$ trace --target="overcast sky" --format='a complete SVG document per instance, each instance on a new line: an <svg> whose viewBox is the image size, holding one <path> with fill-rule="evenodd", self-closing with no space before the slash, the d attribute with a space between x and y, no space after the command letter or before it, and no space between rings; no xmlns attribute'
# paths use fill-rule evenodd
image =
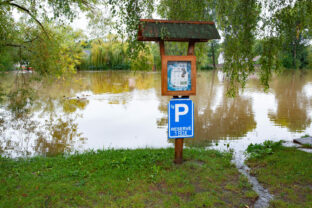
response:
<svg viewBox="0 0 312 208"><path fill-rule="evenodd" d="M77 30L79 29L83 30L87 35L88 31L88 20L85 14L84 13L80 13L77 18L75 18L73 22L69 24L73 27L73 29Z"/></svg>

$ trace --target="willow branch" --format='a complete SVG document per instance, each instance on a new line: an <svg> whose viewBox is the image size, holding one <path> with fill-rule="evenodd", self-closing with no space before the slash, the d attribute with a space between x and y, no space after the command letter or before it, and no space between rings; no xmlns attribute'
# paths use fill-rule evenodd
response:
<svg viewBox="0 0 312 208"><path fill-rule="evenodd" d="M14 0L6 0L8 1L4 1L0 2L0 5L8 4Z"/></svg>
<svg viewBox="0 0 312 208"><path fill-rule="evenodd" d="M4 44L0 46L9 47L19 47L17 48L21 47L25 47L25 46L18 44L14 44L6 43L8 44Z"/></svg>
<svg viewBox="0 0 312 208"><path fill-rule="evenodd" d="M0 45L0 46L5 47L10 47L19 48L23 48L32 53L32 52L29 48L24 45L11 43L7 43L7 44Z"/></svg>
<svg viewBox="0 0 312 208"><path fill-rule="evenodd" d="M36 18L34 14L33 14L27 9L26 8L15 3L10 1L8 1L7 4L11 6L16 7L16 8L25 12L30 15L32 19L34 19L41 28L48 38L49 38L49 36L47 32L41 22Z"/></svg>
<svg viewBox="0 0 312 208"><path fill-rule="evenodd" d="M36 37L30 40L26 40L22 43L31 43L36 40L39 39L39 36Z"/></svg>

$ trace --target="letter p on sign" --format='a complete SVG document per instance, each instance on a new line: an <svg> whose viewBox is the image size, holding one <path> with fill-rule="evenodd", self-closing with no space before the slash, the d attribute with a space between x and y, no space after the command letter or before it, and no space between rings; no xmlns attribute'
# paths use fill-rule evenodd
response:
<svg viewBox="0 0 312 208"><path fill-rule="evenodd" d="M179 117L183 115L186 115L188 113L189 109L187 105L185 104L175 104L175 122L179 122L180 121Z"/></svg>

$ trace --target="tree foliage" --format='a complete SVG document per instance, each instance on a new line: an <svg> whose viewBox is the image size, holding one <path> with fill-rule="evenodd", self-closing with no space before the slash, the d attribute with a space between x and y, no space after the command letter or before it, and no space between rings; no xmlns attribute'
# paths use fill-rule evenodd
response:
<svg viewBox="0 0 312 208"><path fill-rule="evenodd" d="M86 55L85 59L83 61L81 68L84 69L94 70L111 69L126 69L130 68L129 59L126 55L127 44L121 42L116 39L116 36L110 35L107 37L107 41L103 41L103 39L98 39L92 40L89 50L90 50L90 55Z"/></svg>
<svg viewBox="0 0 312 208"><path fill-rule="evenodd" d="M118 32L122 39L126 38L129 45L128 54L131 59L135 59L139 55L140 51L146 49L144 43L137 41L137 35L139 24L140 18L147 18L151 17L154 10L154 0L108 0L108 4L110 5L111 9L112 16L115 16L119 18L119 23L115 25Z"/></svg>
<svg viewBox="0 0 312 208"><path fill-rule="evenodd" d="M196 21L215 21L216 17L215 5L215 1L211 0L196 0L192 1L186 0L178 1L180 0L161 0L157 9L158 14L163 18L173 20ZM216 57L217 41L213 41L211 44L203 43L197 43L195 49L195 53L197 57L197 65L201 68L209 68L208 63L207 56L214 57L212 63L215 61ZM172 42L168 42L166 45L166 54L171 55L186 55L187 49L187 43Z"/></svg>
<svg viewBox="0 0 312 208"><path fill-rule="evenodd" d="M235 0L237 1L220 0L217 5L218 23L224 36L224 49L225 63L223 69L229 79L228 94L233 96L237 93L240 84L243 88L249 75L249 74L254 72L253 57L252 49L255 39L256 29L260 12L259 5L256 0Z"/></svg>
<svg viewBox="0 0 312 208"><path fill-rule="evenodd" d="M40 30L34 30L30 29L28 32L32 33L31 36L38 37L37 39L31 42L25 46L24 52L24 57L35 70L39 73L43 75L55 75L60 76L68 74L74 73L77 65L79 65L83 55L82 47L78 41L83 35L79 32L75 32L69 27L56 26L45 24L45 30L49 32L49 37L45 36Z"/></svg>
<svg viewBox="0 0 312 208"><path fill-rule="evenodd" d="M202 21L213 20L213 14L216 14L213 10L215 6L214 4L215 4L213 0L191 0L193 1L185 0L161 0L157 10L160 15L165 18L173 20L183 20L198 21Z"/></svg>
<svg viewBox="0 0 312 208"><path fill-rule="evenodd" d="M139 52L139 53L135 59L130 59L127 53L129 46L127 42L123 42L118 40L117 36L111 34L103 39L95 39L91 41L90 47L85 50L89 50L89 54L87 54L83 60L80 68L83 70L97 70L112 69L114 70L119 69L123 69L142 70L150 70L153 68L154 62L157 62L157 54L159 54L159 50L155 51L155 44L147 44L146 49Z"/></svg>
<svg viewBox="0 0 312 208"><path fill-rule="evenodd" d="M0 67L5 68L9 68L8 66L14 62L29 63L41 74L50 74L59 75L63 73L72 71L78 63L80 51L75 43L79 37L78 33L73 32L70 28L62 25L75 17L78 10L81 11L91 10L98 1L94 0L89 1L79 0L58 0L54 1L48 0L34 0L30 1L24 0L0 0L0 24L1 28L0 35ZM16 23L13 18L13 11L16 10L25 15ZM15 60L9 60L5 57L15 57Z"/></svg>
<svg viewBox="0 0 312 208"><path fill-rule="evenodd" d="M283 65L288 68L303 68L308 64L303 60L306 59L307 53L305 53L306 47L309 43L309 39L311 34L311 21L311 12L312 14L311 6L311 2L305 1L298 1L292 6L288 5L288 6L282 9L275 14L276 24L277 31L282 43L282 47L281 48L283 52L282 55Z"/></svg>

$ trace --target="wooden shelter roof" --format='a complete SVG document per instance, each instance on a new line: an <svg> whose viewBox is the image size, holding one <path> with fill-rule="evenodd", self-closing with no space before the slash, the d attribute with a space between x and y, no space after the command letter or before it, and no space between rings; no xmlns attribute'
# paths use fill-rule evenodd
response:
<svg viewBox="0 0 312 208"><path fill-rule="evenodd" d="M139 41L158 41L163 40L167 41L198 42L205 42L212 39L220 39L220 36L215 26L215 22L199 21L177 21L167 20L145 19L141 19L139 27L138 38Z"/></svg>

